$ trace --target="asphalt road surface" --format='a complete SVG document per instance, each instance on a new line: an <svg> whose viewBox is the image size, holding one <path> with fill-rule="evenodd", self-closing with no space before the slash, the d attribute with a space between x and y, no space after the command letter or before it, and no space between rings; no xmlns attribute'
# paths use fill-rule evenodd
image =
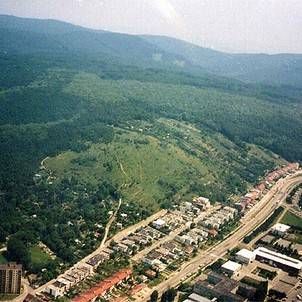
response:
<svg viewBox="0 0 302 302"><path fill-rule="evenodd" d="M144 295L138 293L135 297L137 301L148 301L152 292L156 289L160 295L168 289L175 287L191 275L198 271L199 268L209 265L225 255L229 250L235 247L242 241L244 237L252 231L259 225L267 219L269 215L273 213L276 208L284 201L286 197L295 185L302 182L302 175L300 171L283 179L280 179L271 189L243 218L241 226L234 231L228 238L205 251L202 252L190 261L183 264L180 270L173 273L163 282L149 290L144 291Z"/></svg>

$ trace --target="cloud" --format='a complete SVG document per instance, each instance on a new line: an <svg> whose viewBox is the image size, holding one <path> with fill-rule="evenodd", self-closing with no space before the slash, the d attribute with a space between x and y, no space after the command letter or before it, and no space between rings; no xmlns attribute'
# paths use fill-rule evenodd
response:
<svg viewBox="0 0 302 302"><path fill-rule="evenodd" d="M160 13L166 20L171 22L175 22L179 20L179 16L174 7L169 0L154 0L151 2L153 2L156 8Z"/></svg>

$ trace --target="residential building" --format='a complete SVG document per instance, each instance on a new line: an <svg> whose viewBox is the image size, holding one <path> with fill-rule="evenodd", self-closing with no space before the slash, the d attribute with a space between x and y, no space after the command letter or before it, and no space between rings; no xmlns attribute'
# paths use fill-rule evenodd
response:
<svg viewBox="0 0 302 302"><path fill-rule="evenodd" d="M164 220L160 218L158 219L154 221L153 220L152 226L157 229L159 229L163 228L166 224L165 220Z"/></svg>
<svg viewBox="0 0 302 302"><path fill-rule="evenodd" d="M22 269L22 265L21 265L14 263L7 263L9 264L4 264L0 265L0 294L20 294L21 290L21 283Z"/></svg>

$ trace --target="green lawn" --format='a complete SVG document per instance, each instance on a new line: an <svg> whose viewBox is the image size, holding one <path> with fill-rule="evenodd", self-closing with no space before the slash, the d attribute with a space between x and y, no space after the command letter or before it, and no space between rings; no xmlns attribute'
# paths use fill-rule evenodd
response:
<svg viewBox="0 0 302 302"><path fill-rule="evenodd" d="M46 253L39 247L35 245L35 246L30 247L30 251L31 261L33 265L44 265L48 263L51 259L49 255Z"/></svg>
<svg viewBox="0 0 302 302"><path fill-rule="evenodd" d="M6 258L4 257L2 253L0 253L0 264L3 264L8 262Z"/></svg>
<svg viewBox="0 0 302 302"><path fill-rule="evenodd" d="M281 223L283 223L291 226L301 228L302 230L302 219L299 217L293 214L288 211L287 211L281 221Z"/></svg>

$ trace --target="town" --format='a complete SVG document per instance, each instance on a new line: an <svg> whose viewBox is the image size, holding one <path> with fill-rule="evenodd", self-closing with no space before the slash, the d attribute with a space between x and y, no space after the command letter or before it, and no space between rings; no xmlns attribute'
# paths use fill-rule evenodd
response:
<svg viewBox="0 0 302 302"><path fill-rule="evenodd" d="M101 298L110 301L147 300L152 294L158 292L157 288L178 274L182 276L178 283L178 287L186 302L214 301L254 301L255 297L262 302L267 295L276 301L293 301L302 299L301 279L300 275L302 267L302 246L297 239L302 231L297 225L289 225L279 222L293 211L288 196L296 197L301 180L301 176L298 163L289 165L268 173L264 180L254 187L233 206L215 203L204 197L196 197L190 202L183 202L169 210L163 210L138 224L121 231L111 238L97 251L78 263L54 280L30 292L24 301L51 301L65 297L75 302L94 301ZM280 193L273 191L273 196L276 200L272 213L263 223L244 235L241 243L239 237L235 246L230 246L222 256L209 257L209 263L200 262L194 270L183 276L182 271L185 266L193 263L198 256L226 242L236 235L236 231L241 229L241 222L249 218L269 193L289 176L294 185L288 192ZM0 266L1 284L0 288L3 293L12 293L17 294L21 292L21 266L13 263ZM188 289L181 290L184 284L188 285ZM120 267L111 264L121 263ZM286 198L286 204L280 205ZM288 194L294 189L295 194Z"/></svg>

